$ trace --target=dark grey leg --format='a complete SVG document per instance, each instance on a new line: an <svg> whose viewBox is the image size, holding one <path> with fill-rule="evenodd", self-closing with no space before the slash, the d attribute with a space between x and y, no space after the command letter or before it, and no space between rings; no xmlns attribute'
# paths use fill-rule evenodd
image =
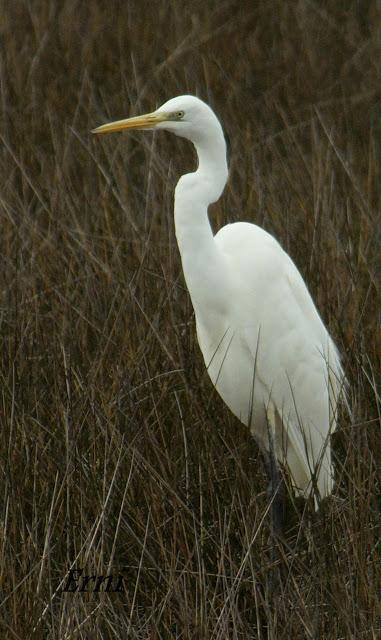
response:
<svg viewBox="0 0 381 640"><path fill-rule="evenodd" d="M269 482L267 491L269 502L271 501L271 506L270 510L271 516L272 533L275 538L282 538L284 529L284 486L283 479L279 470L278 464L271 446L270 451L264 452L264 462Z"/></svg>
<svg viewBox="0 0 381 640"><path fill-rule="evenodd" d="M269 555L270 565L266 576L267 590L267 596L271 602L275 602L282 590L282 577L284 569L283 543L284 539L283 531L284 523L284 483L275 457L271 451L266 451L264 454L264 462L269 482L267 489L268 500L271 506L269 510L270 522L270 544Z"/></svg>

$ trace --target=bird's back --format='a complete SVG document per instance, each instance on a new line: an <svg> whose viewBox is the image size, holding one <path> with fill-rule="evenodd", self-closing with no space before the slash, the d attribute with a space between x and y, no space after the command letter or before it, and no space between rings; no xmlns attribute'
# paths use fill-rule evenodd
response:
<svg viewBox="0 0 381 640"><path fill-rule="evenodd" d="M311 473L316 468L317 484L321 495L326 495L332 491L331 461L329 435L335 429L337 399L343 383L343 374L337 350L320 317L303 280L295 265L272 236L257 226L247 223L237 223L225 226L215 236L216 245L226 259L226 305L218 317L196 312L198 338L210 376L222 398L239 419L249 426L262 447L269 448L268 425L270 421L277 455L280 461L288 465L295 485L301 493L309 493L311 486Z"/></svg>

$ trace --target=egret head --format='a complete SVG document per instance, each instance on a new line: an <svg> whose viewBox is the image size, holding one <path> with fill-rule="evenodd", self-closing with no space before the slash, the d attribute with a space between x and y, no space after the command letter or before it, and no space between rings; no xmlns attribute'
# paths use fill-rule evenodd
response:
<svg viewBox="0 0 381 640"><path fill-rule="evenodd" d="M222 132L219 122L213 112L208 105L198 98L188 95L183 95L171 99L165 103L153 112L139 116L113 122L101 126L93 130L93 133L101 134L130 129L138 129L153 130L162 129L170 131L181 137L187 138L192 142L196 144L209 136L211 132L215 132L217 127Z"/></svg>

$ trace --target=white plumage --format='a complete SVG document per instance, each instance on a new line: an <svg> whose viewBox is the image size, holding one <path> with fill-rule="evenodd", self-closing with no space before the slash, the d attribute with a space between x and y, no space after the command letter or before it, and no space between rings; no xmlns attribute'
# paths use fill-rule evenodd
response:
<svg viewBox="0 0 381 640"><path fill-rule="evenodd" d="M198 167L196 171L181 177L175 190L175 226L184 274L195 312L198 340L210 378L225 403L242 422L250 427L251 432L261 447L266 450L273 446L277 459L289 469L295 489L303 495L310 495L314 483L321 497L330 494L333 484L330 437L336 426L338 400L344 384L344 376L337 350L320 317L298 269L272 236L256 225L241 222L227 225L214 236L207 215L208 205L220 197L227 180L226 146L221 126L213 111L202 101L192 96L180 96L168 101L153 113L104 125L94 131L101 133L131 128L152 129L165 129L190 140L195 146L198 156Z"/></svg>

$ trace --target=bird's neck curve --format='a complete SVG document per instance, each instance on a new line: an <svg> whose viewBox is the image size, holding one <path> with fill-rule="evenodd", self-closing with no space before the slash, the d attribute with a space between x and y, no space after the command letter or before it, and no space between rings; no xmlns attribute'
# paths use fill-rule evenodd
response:
<svg viewBox="0 0 381 640"><path fill-rule="evenodd" d="M214 309L218 307L219 298L221 294L221 279L225 270L224 258L216 245L208 217L208 205L218 200L223 191L228 175L228 169L226 155L226 145L221 126L216 118L215 125L204 138L191 138L198 154L198 167L196 171L181 177L175 191L175 223L176 235L181 257L184 274L196 314L198 318L206 307L210 306L212 296Z"/></svg>
<svg viewBox="0 0 381 640"><path fill-rule="evenodd" d="M213 135L209 135L201 140L195 140L193 141L198 157L198 168L193 174L196 185L206 207L210 204L216 202L223 192L228 176L228 170L226 152L226 145L223 133L220 124L215 123L219 125L212 131Z"/></svg>

